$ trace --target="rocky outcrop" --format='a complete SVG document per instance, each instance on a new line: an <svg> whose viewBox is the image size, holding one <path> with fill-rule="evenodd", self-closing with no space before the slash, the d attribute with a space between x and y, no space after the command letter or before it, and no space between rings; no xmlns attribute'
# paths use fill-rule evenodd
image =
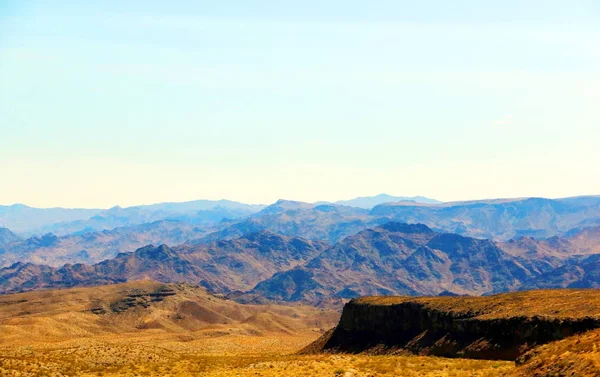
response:
<svg viewBox="0 0 600 377"><path fill-rule="evenodd" d="M406 297L384 298L378 297L355 299L346 304L338 326L329 334L307 350L330 352L360 352L381 353L410 352L416 354L484 359L514 360L535 346L558 340L596 328L600 328L600 290L557 290L522 292L486 297L444 297L410 298Z"/></svg>
<svg viewBox="0 0 600 377"><path fill-rule="evenodd" d="M148 308L152 302L162 302L167 297L176 295L177 293L171 286L163 285L152 291L148 291L141 289L133 289L126 294L121 298L107 305L103 305L99 302L91 308L90 311L95 314L100 315L110 313L122 313L130 309L137 307Z"/></svg>

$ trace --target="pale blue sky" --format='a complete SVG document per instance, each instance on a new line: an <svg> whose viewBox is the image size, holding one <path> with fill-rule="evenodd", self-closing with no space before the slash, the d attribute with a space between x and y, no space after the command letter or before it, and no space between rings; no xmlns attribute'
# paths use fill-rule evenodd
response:
<svg viewBox="0 0 600 377"><path fill-rule="evenodd" d="M424 195L443 200L525 196L553 197L600 193L600 2L594 1L339 1L116 1L0 1L0 205L20 202L37 206L104 207L170 201L225 198L256 203L270 203L281 197L306 201L342 199L385 192L397 195Z"/></svg>

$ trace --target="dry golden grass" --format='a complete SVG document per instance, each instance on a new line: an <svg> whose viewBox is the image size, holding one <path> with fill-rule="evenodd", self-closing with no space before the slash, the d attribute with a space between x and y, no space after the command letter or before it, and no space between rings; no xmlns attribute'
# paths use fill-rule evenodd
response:
<svg viewBox="0 0 600 377"><path fill-rule="evenodd" d="M417 297L391 296L379 297L375 296L356 299L352 302L367 305L394 305L409 301L421 304L432 309L447 312L453 312L459 314L470 314L481 319L511 317L515 316L565 318L600 317L600 290L594 289L559 289L555 290L541 290L517 292L481 297Z"/></svg>
<svg viewBox="0 0 600 377"><path fill-rule="evenodd" d="M183 343L132 343L123 339L106 342L96 341L83 344L75 342L58 346L28 347L13 349L0 349L0 376L211 376L215 377L236 376L322 376L343 377L408 376L479 376L486 377L505 376L514 369L512 362L505 362L413 356L320 355L296 355L284 353L307 340L290 337L271 338L245 336L241 338L224 337L210 340L209 353L204 352L206 344L196 343L189 345ZM217 354L218 349L232 353L225 356Z"/></svg>
<svg viewBox="0 0 600 377"><path fill-rule="evenodd" d="M533 376L537 377L548 376L583 376L595 377L600 376L600 330L594 330L579 335L567 338L563 340L551 343L538 347L526 354L518 361L521 365L517 368L516 375L521 376Z"/></svg>
<svg viewBox="0 0 600 377"><path fill-rule="evenodd" d="M186 286L173 286L177 293L147 307L135 306L120 313L93 314L91 308L107 308L134 292L152 292L161 287L157 282L138 282L121 285L0 296L0 376L274 376L329 376L333 377L400 376L503 376L515 369L512 362L453 359L413 356L319 355L296 355L297 351L305 347L337 322L338 314L309 307L300 307L242 305L208 295L204 291Z"/></svg>

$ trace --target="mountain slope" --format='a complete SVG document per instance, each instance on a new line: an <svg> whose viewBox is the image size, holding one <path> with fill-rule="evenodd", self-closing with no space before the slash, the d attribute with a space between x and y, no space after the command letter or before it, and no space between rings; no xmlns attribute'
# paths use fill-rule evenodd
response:
<svg viewBox="0 0 600 377"><path fill-rule="evenodd" d="M260 306L244 305L208 294L205 289L182 284L163 284L151 281L139 281L91 288L75 288L57 291L33 292L0 296L0 345L32 344L31 333L36 334L36 341L63 341L75 338L103 335L107 336L126 333L133 337L154 332L160 340L169 335L187 336L189 340L207 335L200 330L220 331L222 336L232 333L257 336L265 334L292 334L329 328L340 315L336 313L308 307Z"/></svg>
<svg viewBox="0 0 600 377"><path fill-rule="evenodd" d="M555 288L566 287L580 277L586 267L585 265L592 262L596 259L595 255L600 254L600 226L577 228L567 232L562 236L556 236L545 239L535 239L531 237L522 237L498 244L500 248L516 258L538 277L528 279L522 283L524 287L534 288L538 287ZM578 286L584 287L588 283L590 288L595 285L594 281L588 279L586 284Z"/></svg>
<svg viewBox="0 0 600 377"><path fill-rule="evenodd" d="M224 292L239 290L244 291L251 289L259 282L270 277L277 272L284 271L304 264L330 246L326 243L318 241L312 241L297 237L284 236L264 230L249 234L234 240L219 241L206 245L200 245L176 249L189 260L211 274L214 278L206 280L203 284L213 290Z"/></svg>
<svg viewBox="0 0 600 377"><path fill-rule="evenodd" d="M505 253L491 241L474 239L454 234L440 234L421 224L413 225L390 223L378 228L366 230L347 238L325 251L302 267L276 274L271 278L260 283L241 300L255 300L259 297L279 301L305 301L317 304L328 298L348 298L376 294L401 294L405 295L438 294L447 291L464 294L481 294L494 291L515 289L521 281L530 277L532 273L515 258Z"/></svg>
<svg viewBox="0 0 600 377"><path fill-rule="evenodd" d="M7 228L0 228L0 253L2 253L3 247L7 245L21 240L22 239Z"/></svg>
<svg viewBox="0 0 600 377"><path fill-rule="evenodd" d="M535 289L566 288L600 288L600 255L595 255L576 263L569 263L544 273L534 278L524 281L518 288L522 290Z"/></svg>
<svg viewBox="0 0 600 377"><path fill-rule="evenodd" d="M248 218L221 231L216 232L194 242L197 243L207 243L217 240L238 238L245 234L262 230L269 230L276 233L333 243L379 222L375 219L369 218L367 210L343 206L327 204L317 205L299 202L281 200L267 207L260 212Z"/></svg>
<svg viewBox="0 0 600 377"><path fill-rule="evenodd" d="M143 247L131 253L120 253L115 257L93 265L75 264L67 264L59 268L27 263L16 263L0 270L0 293L64 287L86 286L143 279L150 279L163 282L186 282L206 287L216 292L224 292L248 290L259 282L272 276L275 272L285 270L304 263L326 249L328 245L320 242L310 241L295 237L287 237L264 231L234 240L217 242L212 244L191 246L187 245L172 248L165 245Z"/></svg>
<svg viewBox="0 0 600 377"><path fill-rule="evenodd" d="M526 377L567 376L600 376L600 352L597 345L600 344L600 330L593 330L572 336L559 341L553 342L534 348L516 360L517 371L511 376Z"/></svg>
<svg viewBox="0 0 600 377"><path fill-rule="evenodd" d="M9 265L18 262L28 262L53 266L59 266L68 263L96 263L106 259L115 257L118 253L131 251L148 244L160 244L177 245L206 234L215 227L198 226L178 221L160 221L152 223L101 231L89 232L64 236L57 236L53 234L46 234L42 236L34 236L27 239L16 241L4 246L4 254L0 253L0 267Z"/></svg>

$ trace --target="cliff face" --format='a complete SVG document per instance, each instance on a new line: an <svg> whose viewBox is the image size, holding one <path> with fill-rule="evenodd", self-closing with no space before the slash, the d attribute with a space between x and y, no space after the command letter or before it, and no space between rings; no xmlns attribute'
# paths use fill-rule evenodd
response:
<svg viewBox="0 0 600 377"><path fill-rule="evenodd" d="M487 297L385 298L363 298L350 301L344 308L339 324L327 339L320 339L320 351L331 352L362 352L383 353L407 351L418 354L485 359L515 360L534 346L565 338L600 326L600 307L596 303L600 296L596 290L580 291L557 290L525 292ZM535 311L535 305L539 305L539 315ZM528 304L521 305L526 300Z"/></svg>

